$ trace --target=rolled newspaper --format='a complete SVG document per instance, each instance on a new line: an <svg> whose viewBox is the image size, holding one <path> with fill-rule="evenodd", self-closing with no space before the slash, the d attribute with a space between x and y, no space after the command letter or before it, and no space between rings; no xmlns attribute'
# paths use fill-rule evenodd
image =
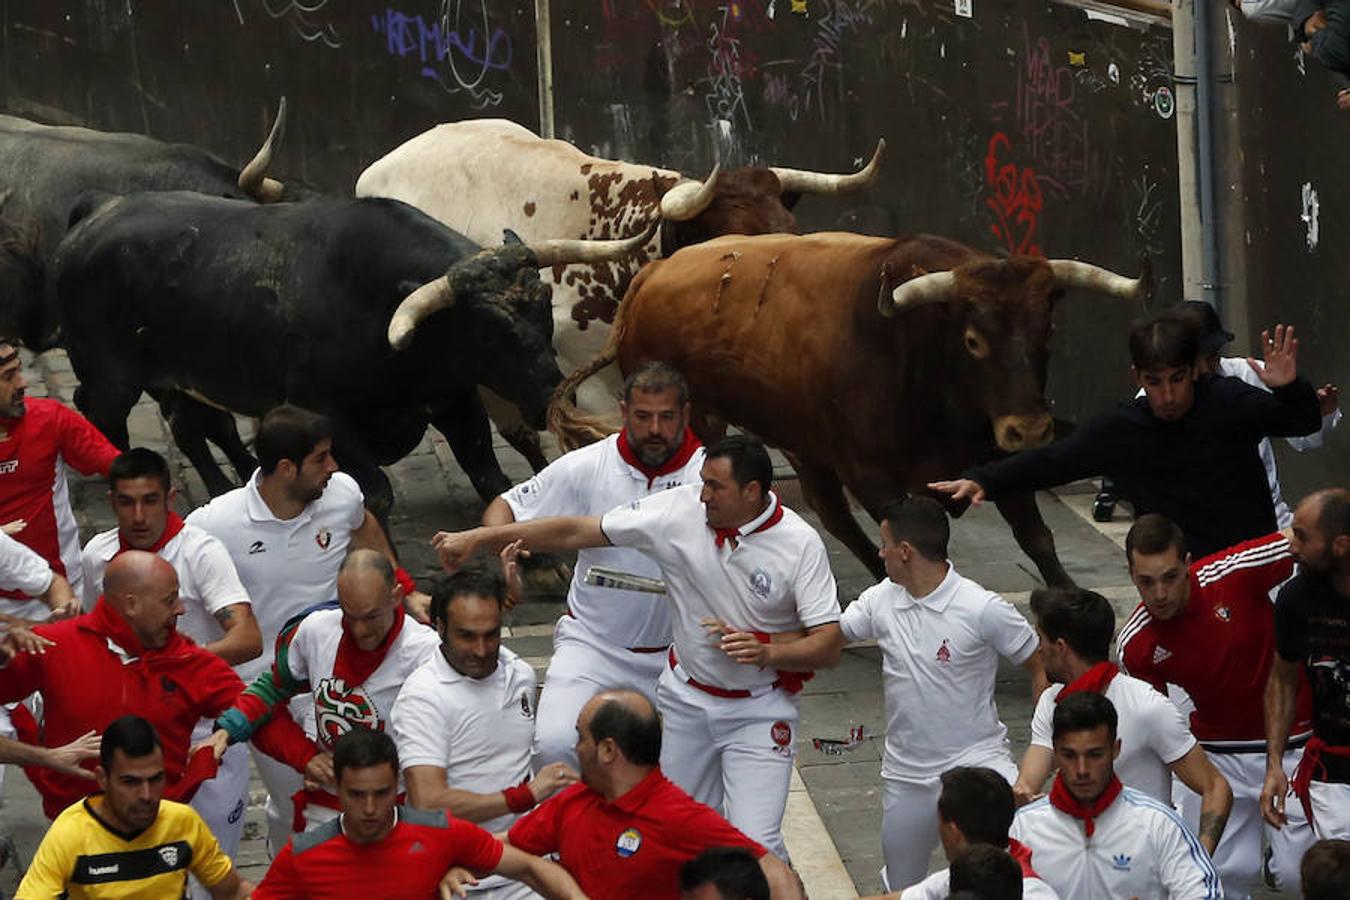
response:
<svg viewBox="0 0 1350 900"><path fill-rule="evenodd" d="M606 588L630 590L664 595L667 591L664 581L602 566L590 566L584 578L584 583Z"/></svg>

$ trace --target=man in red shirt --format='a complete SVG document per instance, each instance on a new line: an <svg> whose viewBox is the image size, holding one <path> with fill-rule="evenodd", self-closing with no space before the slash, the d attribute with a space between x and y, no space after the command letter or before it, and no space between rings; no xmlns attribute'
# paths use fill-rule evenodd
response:
<svg viewBox="0 0 1350 900"><path fill-rule="evenodd" d="M775 900L804 898L799 881L786 864L738 831L712 809L695 801L660 772L661 724L652 702L636 691L607 691L596 695L583 708L578 718L576 747L582 782L571 786L517 821L507 834L508 844L538 855L558 853L561 864L573 875L591 900L678 900L680 893L679 867L711 846L746 846L759 860Z"/></svg>
<svg viewBox="0 0 1350 900"><path fill-rule="evenodd" d="M178 579L171 564L149 552L130 550L119 555L106 568L103 594L91 612L68 620L36 626L35 632L55 643L42 653L20 653L0 671L0 703L19 700L36 691L43 695L45 713L39 742L48 748L61 746L126 714L140 715L153 725L162 743L169 798L187 803L200 782L215 775L215 758L209 751L189 756L190 735L200 718L214 718L230 708L245 686L226 662L180 635L174 625L184 609L177 595ZM94 782L48 769L28 769L27 773L43 797L44 813L50 818L95 789ZM277 718L253 735L259 748L302 771L318 751L306 740L288 741L286 730L272 727L287 720ZM19 735L28 742L39 743L36 733Z"/></svg>
<svg viewBox="0 0 1350 900"><path fill-rule="evenodd" d="M71 510L66 479L68 467L87 475L105 475L120 451L86 419L53 399L26 398L27 385L15 341L0 335L0 524L21 521L27 524L14 536L48 561L54 571L68 580L76 598L81 597L82 573L78 528ZM46 607L3 604L7 613L45 620ZM15 591L0 591L0 597L21 601L25 596ZM74 603L65 613L70 616L80 611Z"/></svg>
<svg viewBox="0 0 1350 900"><path fill-rule="evenodd" d="M1286 535L1277 533L1254 539L1193 562L1186 550L1186 539L1177 525L1161 515L1141 515L1125 538L1130 574L1142 600L1120 632L1118 646L1123 670L1165 692L1169 683L1183 688L1192 699L1191 729L1233 791L1232 813L1213 857L1228 896L1243 898L1258 881L1262 856L1262 822L1259 801L1265 775L1264 691L1275 653L1274 608L1268 593L1292 575L1294 562ZM1270 871L1285 890L1297 890L1299 858L1314 837L1301 815L1298 822L1283 830L1264 829L1271 850ZM1311 701L1306 679L1302 684L1284 765L1291 774L1311 731ZM1199 819L1199 799L1189 791L1183 804L1186 821L1195 829Z"/></svg>
<svg viewBox="0 0 1350 900"><path fill-rule="evenodd" d="M433 896L452 865L481 874L494 873L523 882L544 897L562 900L587 900L573 879L559 866L503 844L479 826L449 817L445 811L420 811L397 805L400 764L394 740L386 733L358 727L339 738L333 756L341 815L310 831L291 836L252 895L255 900L343 900L354 897L378 897L388 900L424 900Z"/></svg>

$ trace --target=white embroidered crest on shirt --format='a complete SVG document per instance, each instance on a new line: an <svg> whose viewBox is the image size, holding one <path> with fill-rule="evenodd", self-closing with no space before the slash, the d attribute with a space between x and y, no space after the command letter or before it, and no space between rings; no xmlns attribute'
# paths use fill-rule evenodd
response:
<svg viewBox="0 0 1350 900"><path fill-rule="evenodd" d="M1172 656L1171 652L1160 646L1155 646L1152 659L1153 664L1157 665L1168 659Z"/></svg>
<svg viewBox="0 0 1350 900"><path fill-rule="evenodd" d="M751 590L754 594L762 599L767 599L771 593L772 587L772 580L770 575L762 568L756 568L749 578L749 582Z"/></svg>

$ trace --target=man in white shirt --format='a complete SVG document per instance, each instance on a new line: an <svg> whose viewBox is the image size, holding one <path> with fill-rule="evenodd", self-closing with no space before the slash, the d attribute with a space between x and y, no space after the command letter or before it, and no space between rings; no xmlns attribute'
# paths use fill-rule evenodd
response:
<svg viewBox="0 0 1350 900"><path fill-rule="evenodd" d="M673 644L656 693L666 730L660 762L668 777L699 801L724 810L731 825L785 859L781 826L792 769L799 709L796 692L812 670L837 665L840 649L837 591L820 536L771 491L772 463L761 441L738 434L708 449L701 472L702 486L690 485L659 492L597 517L552 518L457 533L438 532L433 541L447 569L454 570L480 550L496 550L519 539L531 550L563 550L613 545L637 548L658 562L673 606Z"/></svg>
<svg viewBox="0 0 1350 900"><path fill-rule="evenodd" d="M1083 690L1104 694L1116 709L1122 750L1114 768L1123 783L1167 804L1171 799L1171 773L1176 775L1202 798L1198 837L1211 857L1220 841L1233 804L1232 789L1195 739L1175 705L1146 682L1124 674L1108 658L1116 618L1109 601L1095 592L1079 589L1051 588L1032 591L1031 604L1046 672L1053 684L1040 697L1032 718L1030 744L1024 756L1014 790L1021 804L1037 798L1053 766L1052 719L1057 702Z"/></svg>
<svg viewBox="0 0 1350 900"><path fill-rule="evenodd" d="M332 424L326 417L288 404L272 410L261 420L254 445L261 464L246 485L220 496L189 514L187 522L215 536L224 544L249 595L263 639L262 655L238 668L240 676L247 684L272 665L276 640L287 622L311 607L334 600L338 570L350 549L371 548L398 564L379 522L363 507L363 496L354 479L339 470L332 453ZM298 772L256 750L253 759L268 790L269 849L277 852L290 834L292 821L291 796L303 786ZM414 585L402 569L395 570L408 608L425 620L425 595L411 593ZM302 724L310 705L299 701L292 704L292 712Z"/></svg>
<svg viewBox="0 0 1350 900"><path fill-rule="evenodd" d="M466 569L451 576L432 591L431 616L441 641L440 650L408 677L389 716L407 788L408 805L420 809L444 809L456 818L473 822L494 833L506 832L519 815L578 779L577 772L559 761L546 765L532 779L531 752L535 728L535 675L531 666L501 643L501 620L506 591L501 577L486 570ZM525 885L491 876L468 890L478 900L522 900L536 896Z"/></svg>
<svg viewBox="0 0 1350 900"><path fill-rule="evenodd" d="M1049 795L1022 807L1015 816L1009 835L1031 849L1038 873L1061 897L1100 900L1129 900L1144 897L1172 900L1217 900L1224 896L1221 881L1202 845L1172 808L1134 789L1122 785L1112 766L1120 751L1116 712L1110 701L1098 693L1082 691L1064 699L1055 709L1052 722L1055 759L1060 769Z"/></svg>
<svg viewBox="0 0 1350 900"><path fill-rule="evenodd" d="M953 766L987 766L999 772L1010 783L1016 779L1016 767L993 698L999 656L1030 671L1034 696L1046 687L1035 632L1015 608L996 594L959 575L946 556L950 529L946 514L936 500L915 497L886 506L882 511L880 554L889 577L850 603L841 620L840 648L844 641L876 640L882 652L887 727L882 772L884 787L882 831L883 880L889 890L922 880L939 833L932 811L940 795L940 774Z"/></svg>
<svg viewBox="0 0 1350 900"><path fill-rule="evenodd" d="M262 640L249 597L239 579L230 556L221 542L200 528L185 523L171 507L176 497L167 462L160 454L145 448L132 448L114 459L109 471L109 501L118 526L93 537L82 551L85 607L92 609L103 590L104 574L109 562L123 550L134 549L154 553L169 563L177 574L184 613L177 622L179 631L236 668L261 654ZM247 751L241 746L233 748L221 759L219 773L200 787L190 804L202 817L228 856L236 856L242 835L247 799L249 772ZM213 728L212 720L202 720L191 737L194 743L208 737ZM207 893L194 883L194 893L204 897Z"/></svg>
<svg viewBox="0 0 1350 900"><path fill-rule="evenodd" d="M1059 900L1056 892L1035 873L1031 850L1016 841L1009 841L1008 832L1016 810L1012 790L1001 773L985 767L957 767L942 773L941 790L937 803L938 834L946 857L952 863L972 847L982 845L1006 851L1021 869L1022 895L1027 900ZM900 891L867 900L942 900L949 895L950 870L944 869Z"/></svg>
<svg viewBox="0 0 1350 900"><path fill-rule="evenodd" d="M671 640L671 615L668 602L661 595L586 584L585 575L592 565L658 579L660 566L643 552L622 546L581 549L567 596L567 612L555 626L554 644L535 725L535 765L541 768L559 760L575 768L575 723L582 706L601 690L631 688L654 696ZM529 479L496 498L483 513L482 524L492 526L550 516L573 515L599 516L615 508L669 488L697 483L704 458L701 445L689 428L688 387L683 377L667 364L656 362L642 366L626 378L621 409L623 430L605 439L566 454Z"/></svg>
<svg viewBox="0 0 1350 900"><path fill-rule="evenodd" d="M38 601L59 618L79 613L79 602L65 577L55 572L43 557L5 532L0 530L0 589L17 591ZM32 620L0 613L0 620L21 624Z"/></svg>

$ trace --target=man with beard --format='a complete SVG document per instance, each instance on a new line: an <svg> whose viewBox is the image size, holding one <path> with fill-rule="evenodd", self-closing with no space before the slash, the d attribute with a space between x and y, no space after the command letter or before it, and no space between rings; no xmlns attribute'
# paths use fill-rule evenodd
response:
<svg viewBox="0 0 1350 900"><path fill-rule="evenodd" d="M660 595L587 584L583 578L592 565L659 579L659 566L642 551L621 547L581 549L567 596L567 614L559 619L554 633L554 651L546 676L535 728L535 761L537 769L558 761L577 766L574 749L575 723L582 707L597 691L631 685L654 696L672 634L669 605ZM668 365L657 362L644 365L627 378L620 408L624 427L617 434L564 455L530 479L495 499L483 514L483 525L494 526L554 516L597 516L657 492L698 481L704 453L689 427L688 387L682 375Z"/></svg>
<svg viewBox="0 0 1350 900"><path fill-rule="evenodd" d="M1296 507L1292 528L1291 549L1303 570L1280 590L1275 611L1276 652L1265 697L1265 726L1267 741L1267 772L1260 800L1263 815L1276 828L1286 825L1286 795L1290 786L1280 765L1289 729L1294 720L1301 672L1305 672L1312 688L1313 730L1291 785L1319 839L1350 838L1350 490L1335 488L1315 492Z"/></svg>

